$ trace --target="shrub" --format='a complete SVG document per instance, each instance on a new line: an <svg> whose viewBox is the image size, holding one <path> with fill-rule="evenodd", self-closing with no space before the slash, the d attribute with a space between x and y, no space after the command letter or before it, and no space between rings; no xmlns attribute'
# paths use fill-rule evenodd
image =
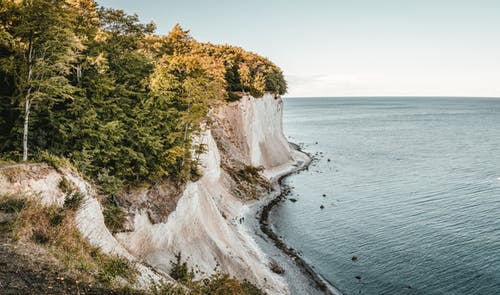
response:
<svg viewBox="0 0 500 295"><path fill-rule="evenodd" d="M123 225L125 221L125 213L123 209L113 204L108 203L105 207L103 211L104 219L104 221L109 230L113 232L117 232L123 229Z"/></svg>
<svg viewBox="0 0 500 295"><path fill-rule="evenodd" d="M1 210L7 213L17 213L21 211L25 206L26 205L26 201L24 198L20 198L12 195L2 195L4 196L0 196L0 210Z"/></svg>
<svg viewBox="0 0 500 295"><path fill-rule="evenodd" d="M58 185L59 188L62 192L67 193L71 193L73 190L73 185L63 176L60 181Z"/></svg>
<svg viewBox="0 0 500 295"><path fill-rule="evenodd" d="M134 279L136 275L136 271L133 267L130 261L124 258L117 256L110 256L102 260L101 266L98 274L99 280L110 285L116 277L121 277L125 279L130 282Z"/></svg>
<svg viewBox="0 0 500 295"><path fill-rule="evenodd" d="M98 173L97 178L98 183L101 189L106 195L110 195L112 196L118 194L123 186L124 182L118 178L114 176L110 175L108 168L104 168Z"/></svg>
<svg viewBox="0 0 500 295"><path fill-rule="evenodd" d="M240 169L236 172L239 177L243 180L250 183L256 183L259 177L260 177L260 172L264 169L261 167L256 167L249 165L247 165Z"/></svg>
<svg viewBox="0 0 500 295"><path fill-rule="evenodd" d="M187 262L182 262L182 257L180 252L174 257L176 257L176 261L171 261L172 268L171 269L169 275L174 279L181 282L186 283L191 282L194 277L194 273L192 269L190 271Z"/></svg>
<svg viewBox="0 0 500 295"><path fill-rule="evenodd" d="M265 293L256 286L245 280L241 282L225 273L218 272L205 279L194 281L194 273L192 269L190 269L187 263L182 261L181 253L180 252L175 256L176 260L171 262L172 268L169 274L173 278L188 288L186 289L175 287L169 284L157 286L153 286L151 292L156 295L177 294L216 294L239 295L261 295Z"/></svg>
<svg viewBox="0 0 500 295"><path fill-rule="evenodd" d="M42 244L46 244L49 242L49 238L46 233L42 231L37 230L33 232L31 240L32 239L35 243Z"/></svg>
<svg viewBox="0 0 500 295"><path fill-rule="evenodd" d="M65 212L60 208L54 207L50 207L48 210L48 212L49 222L51 226L58 226L62 223L66 216L66 212Z"/></svg>
<svg viewBox="0 0 500 295"><path fill-rule="evenodd" d="M37 156L35 160L37 160L41 162L44 162L55 168L55 169L72 167L72 166L69 160L63 157L57 156L46 151L41 151Z"/></svg>
<svg viewBox="0 0 500 295"><path fill-rule="evenodd" d="M80 206L85 196L80 192L75 192L68 194L65 198L63 208L70 210L77 210Z"/></svg>

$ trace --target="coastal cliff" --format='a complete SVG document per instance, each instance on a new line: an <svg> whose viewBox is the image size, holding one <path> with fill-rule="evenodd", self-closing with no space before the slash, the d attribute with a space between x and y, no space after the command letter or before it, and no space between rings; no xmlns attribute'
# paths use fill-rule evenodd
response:
<svg viewBox="0 0 500 295"><path fill-rule="evenodd" d="M86 197L75 215L76 226L86 239L106 253L120 256L134 262L139 274L135 286L146 289L151 283L163 281L175 282L168 274L179 252L198 277L205 277L217 271L221 271L242 280L248 280L270 294L285 294L289 292L285 280L271 269L271 262L255 241L243 221L249 206L269 192L280 176L294 169L299 164L307 160L307 156L290 148L282 129L282 99L267 93L261 98L246 96L235 102L226 103L213 109L205 126L197 139L205 149L199 156L201 177L197 180L188 182L183 189L166 216L154 221L146 209L132 206L127 207L127 230L112 234L105 224L101 205L95 189L75 172L68 169L54 169L44 164L14 165L0 169L0 194L24 193L39 199L45 204L55 204L61 206L64 202L64 194L58 185L64 177ZM160 207L165 198L156 186L142 191L134 197L149 197L147 201L151 206ZM8 169L16 169L14 178ZM149 193L154 189L156 200Z"/></svg>

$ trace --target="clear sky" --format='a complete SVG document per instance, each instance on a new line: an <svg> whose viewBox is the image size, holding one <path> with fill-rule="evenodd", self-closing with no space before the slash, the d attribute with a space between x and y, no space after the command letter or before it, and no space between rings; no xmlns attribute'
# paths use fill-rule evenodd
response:
<svg viewBox="0 0 500 295"><path fill-rule="evenodd" d="M200 41L237 45L269 58L283 69L289 85L289 96L382 96L386 95L403 96L500 96L500 0L287 0L97 0L103 6L123 9L129 13L137 13L144 22L154 21L157 25L159 33L166 33L177 23L190 30L193 37Z"/></svg>

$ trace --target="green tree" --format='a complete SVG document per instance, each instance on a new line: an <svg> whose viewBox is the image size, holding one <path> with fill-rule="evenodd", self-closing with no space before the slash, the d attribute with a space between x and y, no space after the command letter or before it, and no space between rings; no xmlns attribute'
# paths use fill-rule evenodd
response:
<svg viewBox="0 0 500 295"><path fill-rule="evenodd" d="M22 150L24 161L29 155L45 152L70 159L80 171L94 179L106 194L118 194L124 185L138 185L144 182L160 181L167 177L182 183L195 173L197 162L191 154L202 146L193 142L210 109L223 103L224 98L238 100L245 92L260 97L265 91L283 95L287 88L281 70L267 59L238 47L198 42L177 23L168 35L156 35L154 23L142 24L136 15L128 15L121 10L99 8L94 0L0 0L0 125L0 152L4 158Z"/></svg>
<svg viewBox="0 0 500 295"><path fill-rule="evenodd" d="M169 169L180 175L190 167L185 165L190 156L191 134L199 130L200 121L207 113L210 107L225 95L224 69L222 65L209 56L192 53L181 55L165 55L157 65L155 70L150 79L151 95L147 102L153 113L160 117L169 118L171 123L163 124L164 128L159 130L166 135L164 159Z"/></svg>
<svg viewBox="0 0 500 295"><path fill-rule="evenodd" d="M63 0L37 0L35 1L19 1L11 4L11 24L10 29L15 41L14 47L16 60L15 74L16 84L16 94L24 108L22 137L23 153L22 160L26 161L28 157L28 144L30 117L34 103L43 101L47 106L59 101L72 100L75 89L67 78L71 69L71 65L75 60L77 51L81 49L81 44L74 34L72 19L68 18L71 7Z"/></svg>

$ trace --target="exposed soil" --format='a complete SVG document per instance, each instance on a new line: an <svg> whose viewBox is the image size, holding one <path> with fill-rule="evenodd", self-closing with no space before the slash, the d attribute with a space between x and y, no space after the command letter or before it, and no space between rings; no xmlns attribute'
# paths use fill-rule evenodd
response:
<svg viewBox="0 0 500 295"><path fill-rule="evenodd" d="M146 211L151 222L154 224L166 221L171 212L175 211L178 202L186 185L185 181L180 183L171 179L165 179L160 182L150 187L143 187L132 189L122 193L117 197L118 205L126 209L129 214L132 215L139 211ZM131 231L133 226L129 224L130 229Z"/></svg>

